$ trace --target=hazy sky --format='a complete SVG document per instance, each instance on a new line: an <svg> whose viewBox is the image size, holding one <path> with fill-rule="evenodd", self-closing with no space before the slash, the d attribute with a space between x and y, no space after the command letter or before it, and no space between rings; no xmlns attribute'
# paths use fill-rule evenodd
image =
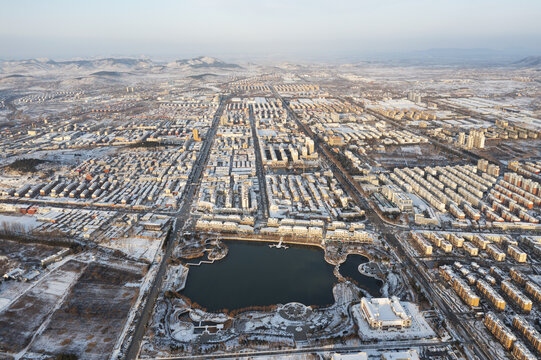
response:
<svg viewBox="0 0 541 360"><path fill-rule="evenodd" d="M206 55L230 58L277 56L311 57L360 56L383 52L399 52L432 48L490 48L497 49L520 48L528 52L541 53L541 0L331 0L327 1L315 0L158 0L150 1L128 0L35 0L0 0L0 59L37 57L68 58L80 56L144 56L172 58Z"/></svg>

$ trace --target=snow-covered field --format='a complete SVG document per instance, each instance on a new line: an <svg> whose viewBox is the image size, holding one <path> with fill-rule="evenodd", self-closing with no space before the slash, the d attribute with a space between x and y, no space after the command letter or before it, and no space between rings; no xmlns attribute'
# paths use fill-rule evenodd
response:
<svg viewBox="0 0 541 360"><path fill-rule="evenodd" d="M160 248L163 241L152 239L147 239L136 237L126 237L122 238L110 239L110 241L101 243L100 246L101 246L122 251L132 258L147 262L152 262Z"/></svg>

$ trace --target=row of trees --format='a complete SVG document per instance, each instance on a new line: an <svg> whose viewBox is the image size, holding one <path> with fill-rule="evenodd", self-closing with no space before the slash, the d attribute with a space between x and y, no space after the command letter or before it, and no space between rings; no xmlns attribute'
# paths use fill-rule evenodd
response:
<svg viewBox="0 0 541 360"><path fill-rule="evenodd" d="M37 166L48 161L44 160L38 159L33 158L30 158L26 159L20 159L16 160L6 167L9 169L15 171L27 173L25 172L36 172L37 168Z"/></svg>

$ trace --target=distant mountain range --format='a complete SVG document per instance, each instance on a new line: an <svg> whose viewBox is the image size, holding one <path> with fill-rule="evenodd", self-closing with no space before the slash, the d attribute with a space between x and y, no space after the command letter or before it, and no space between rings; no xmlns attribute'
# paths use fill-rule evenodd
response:
<svg viewBox="0 0 541 360"><path fill-rule="evenodd" d="M168 67L176 67L174 66L183 67L187 67L195 69L198 68L242 68L238 64L226 63L218 59L212 57L202 56L194 58L190 59L178 60L172 63L168 63Z"/></svg>
<svg viewBox="0 0 541 360"><path fill-rule="evenodd" d="M72 60L58 61L47 59L7 60L0 60L0 74L10 75L15 74L27 74L31 73L55 71L56 70L66 72L72 71L81 72L87 72L91 75L98 76L116 76L115 72L124 73L149 70L154 72L168 69L190 70L207 69L230 70L243 68L239 65L225 62L211 57L202 56L194 58L178 60L167 64L158 62L148 59L126 58L109 58Z"/></svg>
<svg viewBox="0 0 541 360"><path fill-rule="evenodd" d="M78 60L56 61L48 59L11 60L0 61L0 72L5 73L23 73L60 70L65 71L73 70L78 71L85 70L89 71L108 70L113 70L126 71L139 68L148 68L152 66L152 61L143 59L121 58L104 58L102 59L88 59Z"/></svg>
<svg viewBox="0 0 541 360"><path fill-rule="evenodd" d="M518 61L513 63L513 65L520 67L540 67L541 65L541 56L530 56L522 59Z"/></svg>
<svg viewBox="0 0 541 360"><path fill-rule="evenodd" d="M112 66L143 67L147 67L152 65L152 61L147 59L121 58L102 58L104 59L88 60L75 60L59 61L49 60L45 63L52 66L60 67L67 66L76 66L82 68L96 68Z"/></svg>
<svg viewBox="0 0 541 360"><path fill-rule="evenodd" d="M502 50L498 50L486 48L436 48L432 49L383 53L368 55L364 58L359 58L361 64L370 63L403 66L454 66L458 67L465 66L477 66L481 67L488 66L492 67L507 66L535 66L534 58L525 50L516 50L512 49ZM521 63L521 58L531 59Z"/></svg>
<svg viewBox="0 0 541 360"><path fill-rule="evenodd" d="M121 76L129 74L130 73L126 73L114 71L99 71L91 74L89 75L94 76L102 76L117 77L121 77Z"/></svg>
<svg viewBox="0 0 541 360"><path fill-rule="evenodd" d="M177 60L167 63L144 58L117 58L79 59L59 61L48 59L0 60L0 80L6 82L15 82L18 78L22 80L49 74L67 78L74 76L81 79L89 77L96 79L115 79L126 78L139 73L152 73L156 74L172 72L184 73L194 79L213 76L225 75L232 71L244 69L236 63L228 63L216 58L204 56L194 58ZM517 68L541 68L541 56L527 56L520 59L520 55L509 52L486 49L431 49L422 51L414 51L402 53L384 54L353 62L343 59L348 63L363 67L368 64L381 64L389 66L505 66ZM290 63L282 63L279 68L288 71L301 69L302 65Z"/></svg>

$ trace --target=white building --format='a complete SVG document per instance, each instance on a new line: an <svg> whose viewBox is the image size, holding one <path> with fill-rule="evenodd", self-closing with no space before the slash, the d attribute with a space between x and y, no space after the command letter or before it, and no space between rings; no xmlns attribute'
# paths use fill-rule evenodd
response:
<svg viewBox="0 0 541 360"><path fill-rule="evenodd" d="M420 359L416 350L414 349L410 349L412 350L398 351L394 351L386 352L382 353L381 358L383 360L418 360Z"/></svg>
<svg viewBox="0 0 541 360"><path fill-rule="evenodd" d="M345 354L334 353L331 358L331 360L368 360L368 358L367 353L363 352L362 352L357 353Z"/></svg>
<svg viewBox="0 0 541 360"><path fill-rule="evenodd" d="M361 301L361 307L362 313L365 319L372 328L394 328L411 327L411 316L408 315L403 307L400 303L397 297L387 298L373 298L369 299L364 297Z"/></svg>

